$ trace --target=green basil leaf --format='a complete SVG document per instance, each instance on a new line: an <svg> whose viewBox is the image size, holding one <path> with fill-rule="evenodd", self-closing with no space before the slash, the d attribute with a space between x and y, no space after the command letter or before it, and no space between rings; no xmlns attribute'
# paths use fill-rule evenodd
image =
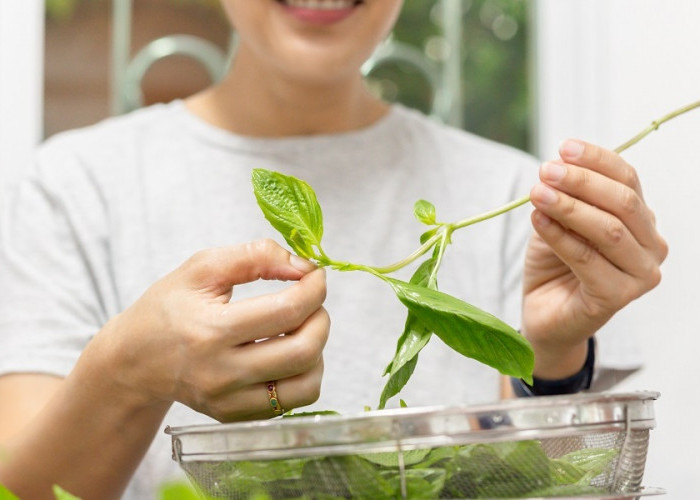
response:
<svg viewBox="0 0 700 500"><path fill-rule="evenodd" d="M549 461L539 441L521 441L511 442L466 445L460 448L455 457L444 465L448 473L445 493L458 498L521 498L529 495L530 491L552 486Z"/></svg>
<svg viewBox="0 0 700 500"><path fill-rule="evenodd" d="M358 456L375 464L385 467L398 468L400 463L399 458L399 452L377 452L373 453L366 453L358 454ZM431 451L430 449L417 449L415 450L410 450L402 451L403 465L408 466L415 465L421 463Z"/></svg>
<svg viewBox="0 0 700 500"><path fill-rule="evenodd" d="M321 460L315 460L308 463L305 467L303 473L304 484L311 486L314 492L308 492L312 498L332 496L350 498L385 499L394 498L394 490L388 482L382 477L379 468L367 461L356 456L349 456L327 457Z"/></svg>
<svg viewBox="0 0 700 500"><path fill-rule="evenodd" d="M465 356L472 358L496 369L503 374L521 378L531 384L534 365L534 353L528 341L515 330L494 316L452 296L441 292L391 278L382 278L391 285L399 299L419 321L434 333L451 348Z"/></svg>
<svg viewBox="0 0 700 500"><path fill-rule="evenodd" d="M539 441L531 440L526 441L495 443L492 446L496 452L509 466L521 476L520 480L523 485L527 485L527 489L543 488L552 485L552 474L550 468L550 460L547 456Z"/></svg>
<svg viewBox="0 0 700 500"><path fill-rule="evenodd" d="M406 490L406 494L405 498L418 499L427 499L440 498L440 494L444 487L446 476L446 471L442 469L406 469L403 473ZM401 493L401 475L395 471L383 471L382 475L392 486L395 492L394 498L402 498Z"/></svg>
<svg viewBox="0 0 700 500"><path fill-rule="evenodd" d="M287 498L283 492L290 489L296 490L301 483L304 467L312 459L306 458L297 458L295 459L288 459L264 461L249 461L221 462L215 465L209 463L206 467L210 470L211 477L221 478L208 492L213 498L271 498L273 494Z"/></svg>
<svg viewBox="0 0 700 500"><path fill-rule="evenodd" d="M379 409L385 408L387 401L399 393L406 384L412 375L416 367L419 353L429 341L432 335L431 331L424 327L422 325L413 314L409 312L404 333L400 338L398 342L398 348L394 358L387 368L389 374L389 378L386 383L380 398Z"/></svg>
<svg viewBox="0 0 700 500"><path fill-rule="evenodd" d="M241 461L235 463L236 471L236 478L248 478L257 480L262 484L268 481L288 479L293 479L297 480L301 479L303 468L310 459L300 458L268 461Z"/></svg>
<svg viewBox="0 0 700 500"><path fill-rule="evenodd" d="M266 498L268 483L258 477L245 475L239 471L234 463L225 463L229 470L227 474L223 475L221 480L217 482L209 493L214 498L224 498L228 497L235 498ZM217 474L221 475L221 469L227 470L225 466L218 469L216 468L211 469L214 478Z"/></svg>
<svg viewBox="0 0 700 500"><path fill-rule="evenodd" d="M586 471L566 461L559 459L552 459L550 462L550 467L553 481L555 485L561 485L574 484L581 480L585 476Z"/></svg>
<svg viewBox="0 0 700 500"><path fill-rule="evenodd" d="M618 454L617 450L604 448L584 448L570 453L560 457L560 460L567 462L585 471L590 477L594 477L604 472Z"/></svg>
<svg viewBox="0 0 700 500"><path fill-rule="evenodd" d="M389 374L394 375L407 363L415 358L418 354L428 342L432 334L410 311L407 317L405 329L397 344L397 351L394 358L391 363L387 368Z"/></svg>
<svg viewBox="0 0 700 500"><path fill-rule="evenodd" d="M433 468L436 464L441 463L444 465L447 461L453 459L458 452L460 447L456 446L447 446L449 447L433 448L425 460L414 466L414 469L423 468Z"/></svg>
<svg viewBox="0 0 700 500"><path fill-rule="evenodd" d="M436 225L436 210L433 204L425 200L418 200L414 206L414 214L417 219L422 223L428 225Z"/></svg>
<svg viewBox="0 0 700 500"><path fill-rule="evenodd" d="M400 369L393 373L391 375L384 387L381 394L378 409L385 409L387 401L399 393L406 384L412 375L417 364L418 357L417 353L414 357L402 365Z"/></svg>
<svg viewBox="0 0 700 500"><path fill-rule="evenodd" d="M387 367L384 374L390 374L389 380L387 381L380 397L379 409L385 408L387 401L401 391L412 375L417 364L418 354L429 342L432 332L419 322L415 316L409 310L403 333L398 341L395 355L392 361ZM425 261L420 265L411 278L410 283L424 287L428 285L432 273L438 260L435 256Z"/></svg>
<svg viewBox="0 0 700 500"><path fill-rule="evenodd" d="M172 482L163 484L159 487L158 496L158 500L200 500L201 496L188 484L181 482Z"/></svg>
<svg viewBox="0 0 700 500"><path fill-rule="evenodd" d="M416 318L411 315L409 310L406 321L403 333L398 340L394 358L385 369L384 375L397 372L401 367L404 364L414 357L422 348L417 349L413 348L405 348L403 344L410 343L417 338L422 338L425 328L418 324ZM413 274L409 282L416 285L424 287L428 287L430 277L434 269L438 259L434 256L422 263ZM403 355L401 352L403 348Z"/></svg>
<svg viewBox="0 0 700 500"><path fill-rule="evenodd" d="M0 484L0 500L18 500L20 499L9 490L5 487Z"/></svg>
<svg viewBox="0 0 700 500"><path fill-rule="evenodd" d="M452 498L482 498L481 489L494 483L498 483L510 475L509 467L498 456L490 446L485 444L473 444L460 447L455 456L444 464L447 474L447 479L443 495Z"/></svg>
<svg viewBox="0 0 700 500"><path fill-rule="evenodd" d="M73 495L67 492L57 485L54 485L52 489L54 496L57 500L80 500L79 497Z"/></svg>
<svg viewBox="0 0 700 500"><path fill-rule="evenodd" d="M433 236L437 233L440 228L439 227L435 227L423 233L420 237L420 243L423 244Z"/></svg>
<svg viewBox="0 0 700 500"><path fill-rule="evenodd" d="M305 182L294 177L263 169L253 169L252 180L255 197L265 217L276 230L280 232L292 249L299 255L308 259L318 257L315 247L319 250L323 233L323 221L322 212L313 189Z"/></svg>

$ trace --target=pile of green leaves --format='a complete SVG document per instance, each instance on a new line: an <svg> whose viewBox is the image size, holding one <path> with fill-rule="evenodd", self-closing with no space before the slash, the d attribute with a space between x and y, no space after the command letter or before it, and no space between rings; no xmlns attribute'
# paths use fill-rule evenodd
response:
<svg viewBox="0 0 700 500"><path fill-rule="evenodd" d="M329 500L353 498L364 498L376 500L406 498L476 498L553 497L602 494L606 490L590 485L593 479L612 470L613 462L617 455L615 450L594 448L579 450L555 459L548 458L539 441L528 441L482 444L411 450L400 452L367 453L347 456L319 457L263 461L224 462L213 464L188 464L195 476L218 478L205 493L195 492L190 486L180 483L163 484L159 493L160 500L183 500L235 498L255 500L271 500L284 498ZM56 486L54 490L56 500L79 500ZM19 500L12 493L0 486L0 500ZM402 483L400 463L405 468Z"/></svg>
<svg viewBox="0 0 700 500"><path fill-rule="evenodd" d="M327 255L322 246L323 226L322 211L314 191L307 183L294 177L263 169L254 169L252 177L255 197L266 218L298 255L340 271L364 271L382 279L393 291L398 299L408 310L404 330L398 340L395 355L384 371L389 377L380 398L379 409L384 408L388 399L398 394L413 374L419 354L434 334L448 346L462 355L479 361L498 370L502 374L514 376L531 382L534 358L531 346L516 330L494 316L450 295L437 291L437 273L452 232L474 222L470 220L453 223L437 223L435 208L431 203L421 199L415 206L415 217L430 228L421 236L421 246L414 254L395 264L382 268L333 260ZM432 251L419 266L408 282L387 276Z"/></svg>
<svg viewBox="0 0 700 500"><path fill-rule="evenodd" d="M477 444L405 451L401 457L404 466L403 483L401 477L398 452L370 453L347 456L320 457L251 462L247 461L200 465L207 470L196 470L195 475L218 478L208 493L212 498L233 498L267 500L286 498L327 500L353 498L389 499L406 498L501 498L554 497L603 494L606 490L591 485L591 480L600 475L611 471L616 452L608 449L589 449L579 450L556 459L549 459L539 441L525 441L488 444Z"/></svg>

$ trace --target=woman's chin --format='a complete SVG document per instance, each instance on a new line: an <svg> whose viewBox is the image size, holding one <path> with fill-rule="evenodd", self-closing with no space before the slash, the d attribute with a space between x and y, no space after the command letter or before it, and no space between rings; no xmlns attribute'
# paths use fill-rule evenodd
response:
<svg viewBox="0 0 700 500"><path fill-rule="evenodd" d="M319 84L336 82L359 75L361 67L368 54L364 57L358 57L357 53L349 52L318 45L304 44L304 47L296 47L297 50L288 50L292 47L286 47L285 56L281 59L285 61L284 68L285 73L296 79Z"/></svg>

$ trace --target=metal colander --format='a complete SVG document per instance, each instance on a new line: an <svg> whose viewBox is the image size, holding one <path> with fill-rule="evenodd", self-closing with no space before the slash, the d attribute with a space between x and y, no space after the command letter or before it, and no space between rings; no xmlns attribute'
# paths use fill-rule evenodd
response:
<svg viewBox="0 0 700 500"><path fill-rule="evenodd" d="M350 416L328 415L285 417L267 421L166 428L166 432L172 436L173 456L204 497L259 500L289 498L319 499L362 498L633 498L664 493L660 490L641 487L650 431L655 425L653 403L659 393L642 392L621 394L593 394L515 399L492 405L465 407L430 407L372 411Z"/></svg>

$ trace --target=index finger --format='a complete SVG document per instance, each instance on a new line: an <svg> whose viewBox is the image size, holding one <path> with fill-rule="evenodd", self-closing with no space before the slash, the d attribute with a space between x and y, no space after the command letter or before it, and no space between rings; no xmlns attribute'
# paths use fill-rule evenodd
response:
<svg viewBox="0 0 700 500"><path fill-rule="evenodd" d="M304 276L297 282L279 292L249 298L223 305L215 322L219 329L223 332L236 344L240 344L276 336L296 330L301 325L316 311L321 308L326 296L325 270L320 268Z"/></svg>
<svg viewBox="0 0 700 500"><path fill-rule="evenodd" d="M623 159L620 155L615 152L590 143L575 139L566 139L560 144L559 153L564 162L589 169L624 184L632 189L643 199L642 188L636 170Z"/></svg>

